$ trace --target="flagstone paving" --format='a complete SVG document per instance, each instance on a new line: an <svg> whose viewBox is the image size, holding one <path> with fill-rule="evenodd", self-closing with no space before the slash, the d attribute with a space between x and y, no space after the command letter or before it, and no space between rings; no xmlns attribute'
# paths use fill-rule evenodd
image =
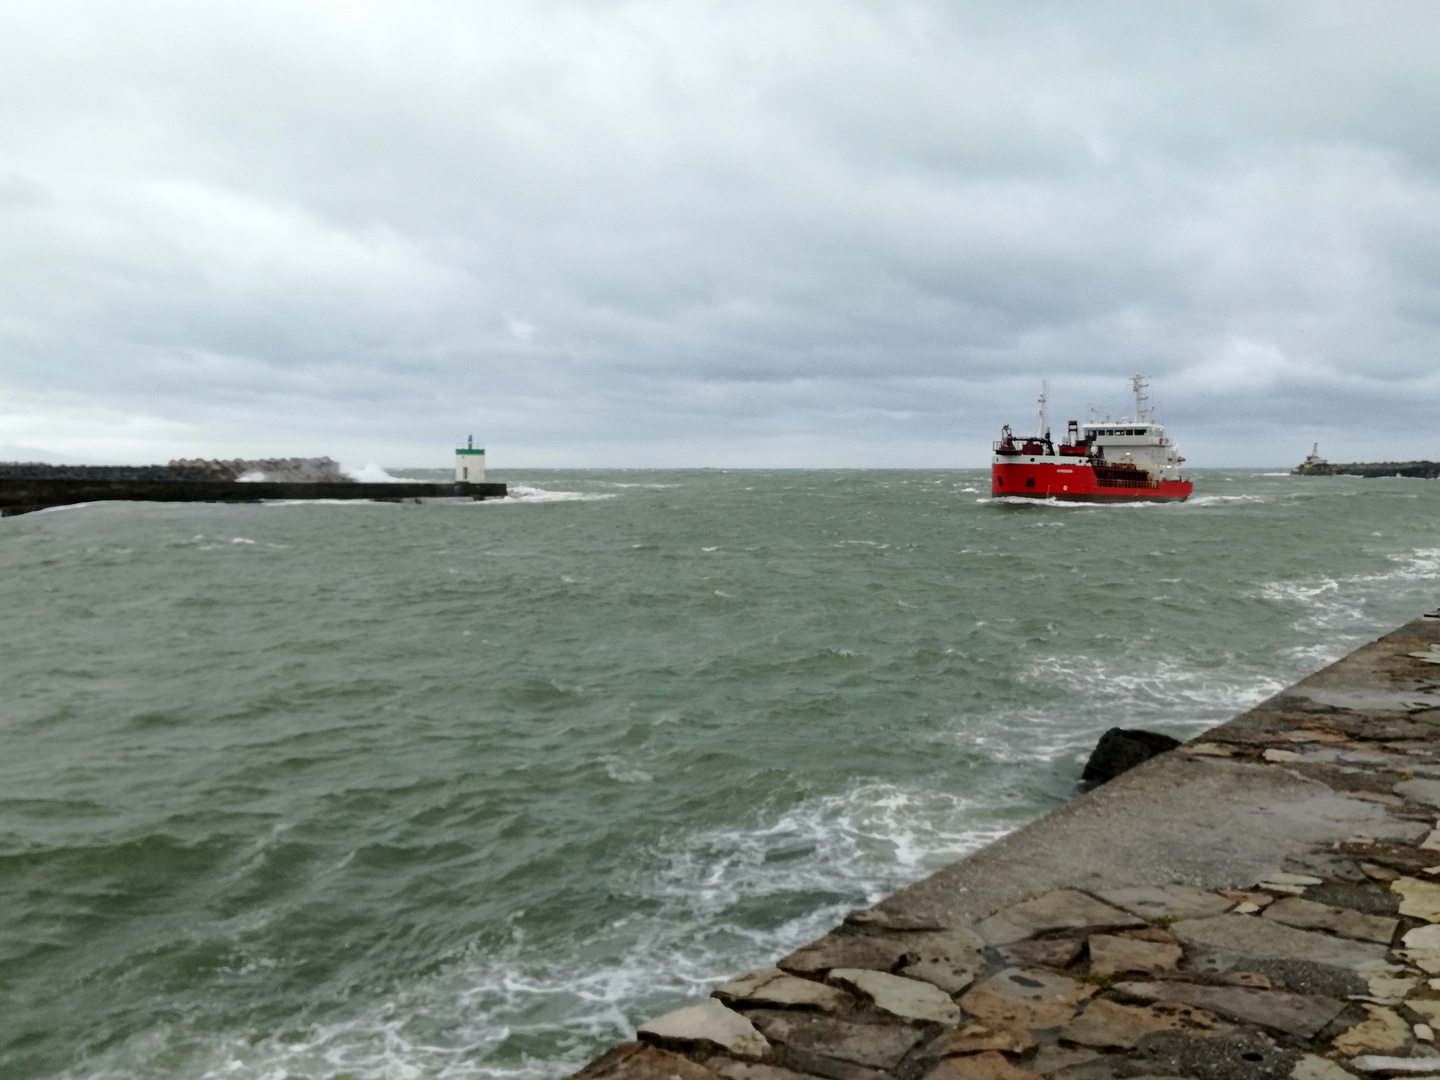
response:
<svg viewBox="0 0 1440 1080"><path fill-rule="evenodd" d="M580 1080L1089 1080L1189 1077L1193 1080L1303 1080L1440 1075L1440 671L1412 655L1440 644L1440 617L1408 624L1187 745L1162 755L845 922L821 940L718 987L714 997L641 1024L638 1041L622 1044L575 1075Z"/></svg>

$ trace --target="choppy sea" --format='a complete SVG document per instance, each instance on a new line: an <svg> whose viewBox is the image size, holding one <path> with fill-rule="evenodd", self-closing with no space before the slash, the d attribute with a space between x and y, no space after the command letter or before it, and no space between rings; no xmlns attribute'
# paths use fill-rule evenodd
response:
<svg viewBox="0 0 1440 1080"><path fill-rule="evenodd" d="M1188 504L1097 507L991 502L985 472L532 472L503 474L513 497L480 504L89 505L0 520L0 1077L105 1080L547 1080L567 1073L650 1017L818 935L841 918L1069 799L1086 754L1104 728L1125 724L1191 737L1440 601L1440 483L1210 470Z"/></svg>

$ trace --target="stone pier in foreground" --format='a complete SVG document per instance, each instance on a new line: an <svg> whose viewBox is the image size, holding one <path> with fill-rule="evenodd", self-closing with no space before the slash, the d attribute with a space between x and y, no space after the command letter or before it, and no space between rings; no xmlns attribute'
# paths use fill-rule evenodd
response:
<svg viewBox="0 0 1440 1080"><path fill-rule="evenodd" d="M638 1041L619 1045L575 1075L582 1080L1101 1080L1114 1077L1190 1077L1196 1080L1340 1080L1355 1076L1440 1078L1440 666L1440 618L1423 617L1372 643L1202 737L1141 766L868 910L855 912L825 937L717 988L712 997L641 1025Z"/></svg>

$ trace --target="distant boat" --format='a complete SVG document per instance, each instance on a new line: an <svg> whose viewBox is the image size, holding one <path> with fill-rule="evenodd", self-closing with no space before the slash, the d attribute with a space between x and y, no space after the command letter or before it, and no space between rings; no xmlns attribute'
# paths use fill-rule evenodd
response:
<svg viewBox="0 0 1440 1080"><path fill-rule="evenodd" d="M1040 418L1035 437L1017 439L1008 424L1002 427L1002 438L993 445L992 495L1084 502L1126 502L1185 501L1193 492L1193 483L1180 473L1183 461L1149 408L1147 379L1137 373L1132 380L1135 402L1134 417L1085 423L1069 420L1065 443L1054 444L1046 417L1047 396L1043 383L1039 403Z"/></svg>

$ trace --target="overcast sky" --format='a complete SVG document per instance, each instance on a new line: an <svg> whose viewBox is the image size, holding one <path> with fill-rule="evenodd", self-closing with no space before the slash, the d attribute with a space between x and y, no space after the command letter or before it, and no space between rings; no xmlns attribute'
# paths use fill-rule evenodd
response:
<svg viewBox="0 0 1440 1080"><path fill-rule="evenodd" d="M1317 438L1332 460L1440 456L1440 11L1434 0L1178 3L547 0L5 0L0 5L0 444L98 461L325 453L359 464L446 465L452 439L473 432L489 447L491 466L980 466L1001 422L1031 427L1040 379L1049 379L1054 421L1126 405L1130 373L1145 370L1170 432L1193 465L1293 465Z"/></svg>

